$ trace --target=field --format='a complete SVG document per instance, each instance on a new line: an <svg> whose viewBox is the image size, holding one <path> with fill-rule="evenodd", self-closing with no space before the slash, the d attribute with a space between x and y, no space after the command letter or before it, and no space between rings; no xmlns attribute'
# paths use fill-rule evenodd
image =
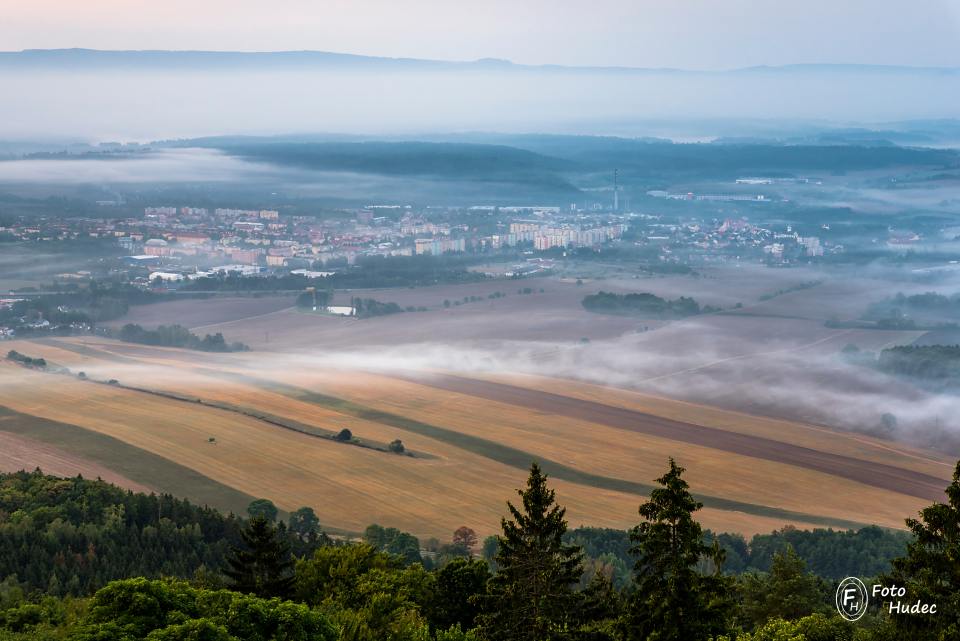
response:
<svg viewBox="0 0 960 641"><path fill-rule="evenodd" d="M856 318L871 302L896 290L918 291L922 285L888 282L869 273L837 275L808 269L717 268L692 276L651 277L619 266L590 263L547 277L413 288L337 292L337 303L358 295L428 310L359 320L298 311L291 297L210 297L136 307L112 324L183 324L199 334L218 331L254 347L250 353L212 354L131 344L91 337L14 341L4 346L70 369L69 375L34 370L0 361L0 437L9 439L3 469L41 465L64 474L100 475L127 486L170 492L237 512L253 497L269 497L284 511L311 505L329 530L355 534L374 521L442 540L464 523L483 534L493 533L533 459L547 470L573 525L628 527L671 456L685 466L692 489L705 506L699 517L708 528L752 534L782 527L854 527L868 523L902 529L906 517L943 496L957 453L937 444L930 424L949 431L960 412L956 398L935 396L842 358L850 343L867 352L914 341L922 332L834 329L825 320ZM590 313L579 304L584 295L600 291L648 291L671 299L684 294L723 311L672 320ZM892 434L878 430L884 411L900 421ZM388 451L387 444L399 438L407 450L402 456ZM343 427L352 431L354 444L332 439Z"/></svg>
<svg viewBox="0 0 960 641"><path fill-rule="evenodd" d="M126 344L103 339L75 338L9 342L11 348L71 369L71 375L35 371L7 362L0 365L0 384L6 393L1 404L19 416L70 426L178 466L239 495L228 498L213 491L184 495L234 510L243 497L266 496L288 511L306 504L315 508L326 528L356 533L372 522L399 527L421 536L445 537L463 523L486 535L493 532L531 460L538 459L548 472L573 525L628 527L636 522L636 510L672 456L687 468L692 489L706 506L699 517L708 528L753 534L786 525L849 527L869 523L903 528L903 519L942 495L952 469L949 456L795 421L760 417L660 396L540 375L453 371L415 367L372 368L367 361L322 353L258 352L218 355ZM381 444L400 438L411 455L403 456L337 442L323 436L345 427L365 442ZM172 491L179 472L154 465L150 481L125 471L127 478L161 491ZM88 458L108 469L117 470L103 454Z"/></svg>

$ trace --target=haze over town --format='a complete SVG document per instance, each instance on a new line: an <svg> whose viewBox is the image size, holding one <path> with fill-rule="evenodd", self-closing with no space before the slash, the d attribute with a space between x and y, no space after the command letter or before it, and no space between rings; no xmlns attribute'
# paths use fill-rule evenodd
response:
<svg viewBox="0 0 960 641"><path fill-rule="evenodd" d="M956 637L960 454L960 11L954 2L723 2L390 2L40 0L0 8L0 390L0 637L17 641L166 639L370 641L700 641L949 639ZM899 584L915 613L858 593L854 579L875 588Z"/></svg>

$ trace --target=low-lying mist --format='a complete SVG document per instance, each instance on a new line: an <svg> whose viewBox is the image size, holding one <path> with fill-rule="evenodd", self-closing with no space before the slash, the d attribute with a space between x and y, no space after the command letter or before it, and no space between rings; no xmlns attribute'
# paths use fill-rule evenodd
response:
<svg viewBox="0 0 960 641"><path fill-rule="evenodd" d="M92 140L150 140L219 134L311 132L362 132L375 135L482 130L629 135L667 135L683 138L687 132L641 124L646 119L697 120L718 118L740 120L799 119L865 123L888 120L955 117L960 87L950 71L856 68L791 68L719 73L492 68L482 67L459 70L433 71L384 68L350 72L335 68L295 69L170 70L122 68L60 70L49 67L33 70L0 68L0 80L9 99L0 103L0 139L23 139L62 136Z"/></svg>
<svg viewBox="0 0 960 641"><path fill-rule="evenodd" d="M488 341L470 344L413 343L391 347L299 349L294 353L253 352L244 356L222 356L217 360L223 367L255 376L282 378L301 371L306 382L312 374L357 371L412 377L454 374L504 377L529 376L576 381L711 405L755 414L801 421L960 453L960 397L929 392L868 367L853 364L825 345L841 346L845 338L842 331L802 345L787 340L743 350L684 349L646 341L654 332L580 344L539 341ZM153 365L106 363L86 367L87 376L119 379L122 383L148 387L174 383L199 388L222 384L218 379L201 374L190 380L182 369L169 370ZM893 414L897 425L883 425L882 415Z"/></svg>

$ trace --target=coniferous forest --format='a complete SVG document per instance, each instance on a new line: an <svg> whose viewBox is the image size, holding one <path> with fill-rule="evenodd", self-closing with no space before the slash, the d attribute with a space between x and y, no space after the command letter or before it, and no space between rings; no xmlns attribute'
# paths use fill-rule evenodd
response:
<svg viewBox="0 0 960 641"><path fill-rule="evenodd" d="M649 498L638 507L637 525L628 532L595 528L568 531L565 510L538 464L532 464L526 485L507 503L499 535L480 541L467 525L457 529L449 543L425 542L394 528L370 525L360 540L328 537L314 511L306 506L284 517L269 499L252 501L245 516L228 515L175 498L129 492L102 482L24 472L0 475L0 640L195 641L337 640L348 641L891 641L895 640L944 641L960 639L960 462L944 502L931 505L906 522L909 533L892 533L875 527L845 532L786 529L751 539L703 530L696 518L700 504L683 478L685 470L671 459ZM838 582L849 574L872 584L904 587L905 601L937 604L936 614L890 613L887 601L876 597L856 623L840 617L834 604Z"/></svg>

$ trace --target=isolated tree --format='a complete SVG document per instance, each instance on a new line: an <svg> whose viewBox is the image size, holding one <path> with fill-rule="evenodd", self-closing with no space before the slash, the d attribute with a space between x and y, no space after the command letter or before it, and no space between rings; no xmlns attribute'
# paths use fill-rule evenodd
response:
<svg viewBox="0 0 960 641"><path fill-rule="evenodd" d="M351 441L353 437L351 430L343 428L334 436L335 440L346 442Z"/></svg>
<svg viewBox="0 0 960 641"><path fill-rule="evenodd" d="M898 425L898 419L894 414L888 413L881 414L880 423L885 433L892 434L896 429Z"/></svg>
<svg viewBox="0 0 960 641"><path fill-rule="evenodd" d="M284 539L285 529L282 525L276 526L266 519L258 516L251 519L241 533L243 548L233 547L227 556L227 566L223 572L232 582L232 589L239 592L250 593L263 597L288 597L292 590L294 579L292 570L294 565L289 546Z"/></svg>
<svg viewBox="0 0 960 641"><path fill-rule="evenodd" d="M320 529L320 521L312 507L302 507L290 514L289 521L289 531L297 536L302 540L309 540L316 537L319 533Z"/></svg>
<svg viewBox="0 0 960 641"><path fill-rule="evenodd" d="M464 548L468 554L472 554L473 548L477 545L478 539L475 531L467 526L461 526L454 531L452 539L453 544Z"/></svg>
<svg viewBox="0 0 960 641"><path fill-rule="evenodd" d="M688 491L688 485L682 478L683 469L671 458L669 471L656 482L661 486L652 490L650 500L640 506L639 511L642 521L631 531L630 538L634 545L629 551L638 558L635 564L635 589L624 619L624 633L628 641L688 641L707 638L724 630L726 602L724 595L727 587L725 578L718 575L705 576L697 570L699 561L711 552L711 548L704 544L702 528L692 514L703 507Z"/></svg>
<svg viewBox="0 0 960 641"><path fill-rule="evenodd" d="M268 499L260 498L250 502L247 508L248 515L253 518L261 517L271 522L275 522L278 516L278 510L274 503Z"/></svg>
<svg viewBox="0 0 960 641"><path fill-rule="evenodd" d="M957 462L952 482L946 489L947 502L930 505L921 511L918 519L909 518L905 521L915 538L908 544L906 555L893 561L891 574L882 581L886 585L905 586L907 593L904 602L914 603L937 604L937 615L911 614L899 614L889 618L898 637L919 641L934 640L941 641L960 638L960 461Z"/></svg>
<svg viewBox="0 0 960 641"><path fill-rule="evenodd" d="M561 539L567 528L564 509L555 503L555 492L547 487L547 478L535 462L531 467L526 489L517 491L523 502L520 509L507 502L511 519L501 519L503 535L498 538L498 548L495 559L499 573L488 583L488 594L484 601L484 613L479 620L484 637L493 641L542 641L563 636L563 632L574 622L577 598L573 590L582 573L582 550L577 546L565 545Z"/></svg>

